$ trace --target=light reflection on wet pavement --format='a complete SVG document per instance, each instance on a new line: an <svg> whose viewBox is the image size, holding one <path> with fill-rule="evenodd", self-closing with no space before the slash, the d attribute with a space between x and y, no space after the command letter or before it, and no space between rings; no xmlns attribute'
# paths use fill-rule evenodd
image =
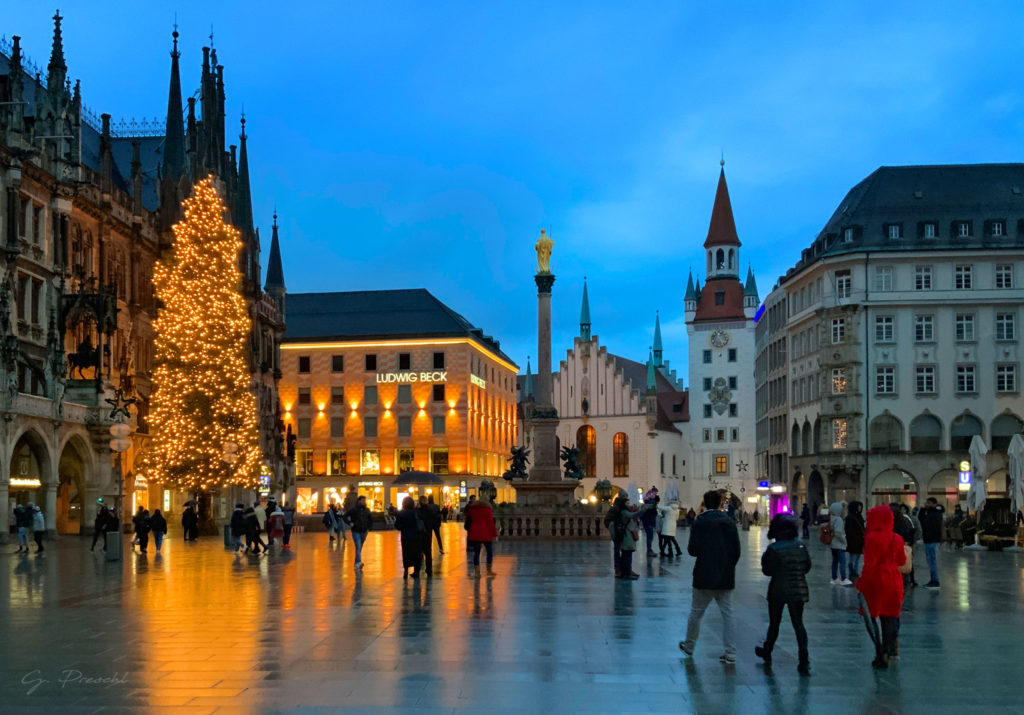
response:
<svg viewBox="0 0 1024 715"><path fill-rule="evenodd" d="M767 623L763 595L767 583L757 568L765 530L743 534L745 549L738 573L739 664L729 669L716 660L721 648L718 611L709 609L694 660L683 659L677 651L689 605L691 559L636 561L642 579L633 583L612 580L608 542L522 544L507 542L496 545L495 578L471 578L460 524L446 524L447 554L435 559L435 579L402 580L397 532L372 532L364 551L365 571L352 568L353 545L330 546L324 533L295 534L292 553L233 557L214 536L190 545L171 535L161 556L128 554L123 564L105 562L84 538L64 537L42 556L17 557L9 545L0 559L0 712L179 710L191 713L311 710L326 712L789 712L926 712L947 704L961 712L1022 711L1017 691L1024 555L940 553L944 588L939 592L914 591L907 597L899 663L883 674L870 671L871 653L852 590L828 586L826 547L813 541L812 600L806 615L814 676L803 680L795 674L795 643L787 622L777 647L774 676L767 676L751 654ZM919 581L928 580L921 556Z"/></svg>

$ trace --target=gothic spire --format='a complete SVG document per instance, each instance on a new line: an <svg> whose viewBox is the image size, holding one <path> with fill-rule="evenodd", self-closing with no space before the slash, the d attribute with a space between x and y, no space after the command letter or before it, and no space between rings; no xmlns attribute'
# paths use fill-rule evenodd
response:
<svg viewBox="0 0 1024 715"><path fill-rule="evenodd" d="M688 274L688 278L686 290L684 297L684 301L697 300L697 293L695 287L692 271Z"/></svg>
<svg viewBox="0 0 1024 715"><path fill-rule="evenodd" d="M654 367L660 368L663 364L663 348L661 331L660 326L660 316L657 310L656 312L656 320L653 344L653 351Z"/></svg>
<svg viewBox="0 0 1024 715"><path fill-rule="evenodd" d="M165 133L165 139L162 176L167 178L176 183L187 173L181 87L180 82L178 40L179 34L176 26L172 33L173 41L171 71Z"/></svg>
<svg viewBox="0 0 1024 715"><path fill-rule="evenodd" d="M524 381L522 398L524 402L529 398L533 397L533 382L529 356L528 355L526 371Z"/></svg>
<svg viewBox="0 0 1024 715"><path fill-rule="evenodd" d="M67 68L63 50L61 26L62 17L58 10L53 17L54 23L54 30L51 54L48 66L48 87L51 92L58 92L64 87Z"/></svg>
<svg viewBox="0 0 1024 715"><path fill-rule="evenodd" d="M586 278L584 276L584 283L581 307L580 320L580 339L588 342L591 338L591 322L589 302Z"/></svg>
<svg viewBox="0 0 1024 715"><path fill-rule="evenodd" d="M721 167L719 179L707 237L703 245L705 249L714 246L730 246L737 247L741 245L737 234L727 185L724 173L724 160Z"/></svg>
<svg viewBox="0 0 1024 715"><path fill-rule="evenodd" d="M649 395L656 394L657 390L656 377L653 353L649 350L649 357L647 363L646 392Z"/></svg>
<svg viewBox="0 0 1024 715"><path fill-rule="evenodd" d="M247 152L247 136L245 130L246 121L243 114L241 121L240 148L238 167L238 178L236 224L239 230L251 234L253 230L253 220ZM274 234L276 238L276 213L275 215Z"/></svg>
<svg viewBox="0 0 1024 715"><path fill-rule="evenodd" d="M278 228L277 215L275 211L273 218L272 231L272 238L269 255L267 270L267 277L265 287L266 292L271 294L278 293L282 296L285 292L285 286L280 248L278 234Z"/></svg>
<svg viewBox="0 0 1024 715"><path fill-rule="evenodd" d="M744 291L744 296L751 296L756 299L758 296L758 292L755 278L751 268L748 264L748 272L745 284Z"/></svg>

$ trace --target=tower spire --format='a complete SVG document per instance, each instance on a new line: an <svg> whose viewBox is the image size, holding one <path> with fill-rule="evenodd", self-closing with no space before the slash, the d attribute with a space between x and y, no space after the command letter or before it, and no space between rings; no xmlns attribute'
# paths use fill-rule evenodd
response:
<svg viewBox="0 0 1024 715"><path fill-rule="evenodd" d="M278 232L278 217L276 209L273 216L272 233L272 237L267 268L267 277L265 287L266 292L272 295L279 296L283 296L285 292L285 286Z"/></svg>
<svg viewBox="0 0 1024 715"><path fill-rule="evenodd" d="M653 344L653 353L654 367L661 368L663 364L663 350L659 311L656 311L656 320Z"/></svg>
<svg viewBox="0 0 1024 715"><path fill-rule="evenodd" d="M58 10L53 17L54 23L54 29L51 54L48 66L48 87L51 92L58 92L64 87L67 68L64 57L61 26L62 17Z"/></svg>
<svg viewBox="0 0 1024 715"><path fill-rule="evenodd" d="M646 395L651 395L656 394L657 390L656 377L653 353L649 348L649 355L647 363L646 390Z"/></svg>
<svg viewBox="0 0 1024 715"><path fill-rule="evenodd" d="M532 373L530 363L530 356L528 356L522 396L524 401L533 396L533 384Z"/></svg>
<svg viewBox="0 0 1024 715"><path fill-rule="evenodd" d="M591 322L589 302L586 275L584 281L580 318L580 339L584 341L591 341Z"/></svg>
<svg viewBox="0 0 1024 715"><path fill-rule="evenodd" d="M704 243L704 248L709 248L713 246L728 246L737 247L741 245L737 234L728 189L724 172L724 161L723 159L717 188L707 237Z"/></svg>
<svg viewBox="0 0 1024 715"><path fill-rule="evenodd" d="M165 139L163 169L162 173L164 177L169 177L176 182L186 174L185 136L184 131L179 64L178 37L176 22L172 33L173 43L171 55L171 71L165 130Z"/></svg>
<svg viewBox="0 0 1024 715"><path fill-rule="evenodd" d="M244 232L253 233L253 221L247 150L247 135L245 129L246 120L243 113L241 120L240 147L238 170L237 215L237 228ZM276 212L275 214L275 235L276 233Z"/></svg>

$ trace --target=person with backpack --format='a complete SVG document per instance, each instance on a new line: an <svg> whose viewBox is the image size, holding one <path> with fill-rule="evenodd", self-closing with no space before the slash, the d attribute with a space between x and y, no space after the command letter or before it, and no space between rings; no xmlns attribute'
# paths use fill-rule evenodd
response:
<svg viewBox="0 0 1024 715"><path fill-rule="evenodd" d="M893 531L902 538L905 546L909 547L910 557L909 571L901 572L904 588L913 588L916 584L913 568L913 550L916 543L916 529L909 515L909 509L903 504L895 501L888 506L893 512Z"/></svg>
<svg viewBox="0 0 1024 715"><path fill-rule="evenodd" d="M755 654L763 660L767 670L771 666L773 649L779 633L783 610L788 608L798 645L798 672L805 676L810 676L807 633L803 623L804 604L809 600L809 592L806 576L812 566L808 549L798 538L799 524L791 514L779 514L771 521L770 530L776 540L766 549L761 559L762 572L771 578L768 588L767 597L769 613L769 628L762 646L755 646Z"/></svg>
<svg viewBox="0 0 1024 715"><path fill-rule="evenodd" d="M842 503L836 502L829 506L830 518L828 524L821 527L820 536L822 542L830 546L832 555L832 563L831 570L832 576L831 585L842 586L852 586L852 581L847 578L846 550L847 546L845 523L842 515L843 509Z"/></svg>

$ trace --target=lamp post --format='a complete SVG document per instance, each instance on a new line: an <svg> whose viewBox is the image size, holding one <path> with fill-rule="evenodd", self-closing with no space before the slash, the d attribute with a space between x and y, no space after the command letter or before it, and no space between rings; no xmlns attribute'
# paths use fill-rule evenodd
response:
<svg viewBox="0 0 1024 715"><path fill-rule="evenodd" d="M610 481L606 479L603 479L598 481L595 485L594 491L598 498L603 502L608 502L611 498L613 491L613 487Z"/></svg>
<svg viewBox="0 0 1024 715"><path fill-rule="evenodd" d="M223 443L222 448L222 461L226 463L227 477L226 484L230 483L231 472L233 465L238 461L239 457L237 453L238 447L236 443L229 440ZM225 524L224 529L224 537L225 547L230 548L234 545L230 530L230 525ZM212 511L212 503L211 505L211 513Z"/></svg>
<svg viewBox="0 0 1024 715"><path fill-rule="evenodd" d="M112 408L109 414L110 419L114 421L109 430L112 437L109 443L110 448L115 454L115 474L118 486L117 505L120 520L116 539L106 545L106 561L121 561L123 545L122 530L125 517L124 510L124 494L122 468L122 453L132 445L129 437L131 433L131 427L128 423L130 416L129 407L137 401L135 397L127 397L122 389L118 387L113 398L105 400Z"/></svg>

